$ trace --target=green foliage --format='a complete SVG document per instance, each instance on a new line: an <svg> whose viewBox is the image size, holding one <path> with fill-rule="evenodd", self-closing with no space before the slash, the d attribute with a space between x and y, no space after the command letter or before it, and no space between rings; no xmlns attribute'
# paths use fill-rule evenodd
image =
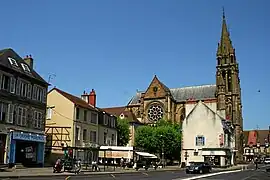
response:
<svg viewBox="0 0 270 180"><path fill-rule="evenodd" d="M142 148L151 153L160 153L164 152L165 157L169 159L179 159L180 155L181 145L181 129L180 125L174 124L169 121L161 120L156 124L156 126L155 127L147 126L141 126L137 128L135 136L135 146Z"/></svg>
<svg viewBox="0 0 270 180"><path fill-rule="evenodd" d="M124 119L122 119L118 118L117 121L117 141L118 146L126 146L128 144L129 140L129 135L130 133L129 128L129 124L128 120Z"/></svg>

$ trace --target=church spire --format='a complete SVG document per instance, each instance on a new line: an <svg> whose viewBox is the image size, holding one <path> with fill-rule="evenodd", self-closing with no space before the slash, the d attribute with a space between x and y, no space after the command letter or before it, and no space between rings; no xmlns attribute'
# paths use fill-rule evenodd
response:
<svg viewBox="0 0 270 180"><path fill-rule="evenodd" d="M218 42L217 56L220 56L232 54L234 53L234 49L232 45L232 41L231 41L229 32L227 27L225 13L224 9L223 7L223 12L222 25L221 38L219 44Z"/></svg>

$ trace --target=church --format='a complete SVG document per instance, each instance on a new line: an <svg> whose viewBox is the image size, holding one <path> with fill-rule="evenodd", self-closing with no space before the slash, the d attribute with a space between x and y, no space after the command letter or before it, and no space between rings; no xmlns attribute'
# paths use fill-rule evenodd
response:
<svg viewBox="0 0 270 180"><path fill-rule="evenodd" d="M225 15L223 11L221 37L217 47L216 58L216 83L214 84L196 86L173 88L174 89L168 87L155 76L146 91L138 92L133 96L126 106L126 110L131 111L142 124L153 124L161 119L165 119L177 123L184 123L186 119L191 117L190 113L194 113L200 109L203 111L209 110L213 113L213 117L218 117L221 126L226 126L227 122L231 123L233 130L234 143L233 148L236 153L235 157L239 162L242 158L243 151L242 140L243 125L242 110L241 93L239 73L239 67L234 49L226 23ZM184 146L185 137L183 135L183 142L182 146ZM186 156L182 156L182 159L187 159ZM184 126L182 126L183 132L185 131ZM205 113L201 113L203 117ZM211 131L210 127L207 131ZM196 126L198 128L204 128Z"/></svg>

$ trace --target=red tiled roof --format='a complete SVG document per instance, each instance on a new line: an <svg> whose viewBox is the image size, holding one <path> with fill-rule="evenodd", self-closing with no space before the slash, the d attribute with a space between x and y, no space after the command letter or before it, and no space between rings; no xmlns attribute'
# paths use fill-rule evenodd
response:
<svg viewBox="0 0 270 180"><path fill-rule="evenodd" d="M122 114L123 114L128 121L132 123L136 123L140 124L142 123L138 120L133 112L129 110L127 110L125 106L121 107L117 107L105 108L101 108L108 113L109 113L118 117Z"/></svg>
<svg viewBox="0 0 270 180"><path fill-rule="evenodd" d="M96 108L86 102L80 98L70 94L61 90L57 88L54 88L50 91L55 90L69 100L75 104L81 107L92 110L97 111L99 111Z"/></svg>
<svg viewBox="0 0 270 180"><path fill-rule="evenodd" d="M269 130L252 130L248 131L244 131L243 133L244 137L244 143L248 145L256 145L257 143L264 144L265 142L266 139L267 141L269 134Z"/></svg>

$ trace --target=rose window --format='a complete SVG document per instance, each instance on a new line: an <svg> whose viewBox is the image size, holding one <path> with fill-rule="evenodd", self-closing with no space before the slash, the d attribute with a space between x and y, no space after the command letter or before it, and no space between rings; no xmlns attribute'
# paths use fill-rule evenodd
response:
<svg viewBox="0 0 270 180"><path fill-rule="evenodd" d="M151 105L148 111L148 116L151 121L157 121L161 119L162 119L163 115L163 109L161 105L155 104L153 105Z"/></svg>

